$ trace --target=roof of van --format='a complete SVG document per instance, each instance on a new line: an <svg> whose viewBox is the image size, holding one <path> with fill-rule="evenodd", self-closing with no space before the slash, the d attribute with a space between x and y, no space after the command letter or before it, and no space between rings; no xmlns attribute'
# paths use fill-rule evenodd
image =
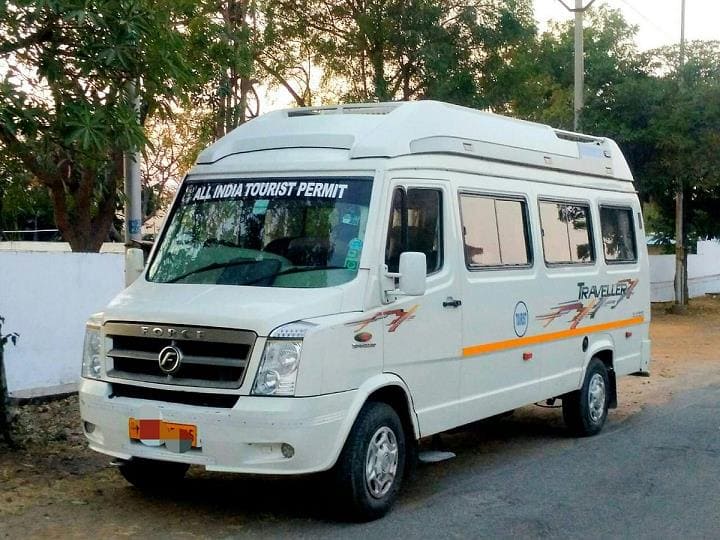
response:
<svg viewBox="0 0 720 540"><path fill-rule="evenodd" d="M350 159L387 157L415 154L442 153L507 162L631 181L632 175L620 150L611 139L591 136L554 129L546 125L519 120L491 113L439 102L427 101L344 105L288 109L268 113L240 126L203 151L197 159L197 164L212 164L232 154L287 148L331 148L348 150Z"/></svg>

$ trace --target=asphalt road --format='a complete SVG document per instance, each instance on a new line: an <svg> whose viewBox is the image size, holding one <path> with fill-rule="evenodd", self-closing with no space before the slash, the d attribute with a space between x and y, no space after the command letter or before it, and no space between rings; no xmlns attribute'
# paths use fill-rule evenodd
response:
<svg viewBox="0 0 720 540"><path fill-rule="evenodd" d="M587 538L716 538L720 537L720 386L680 393L670 404L648 408L620 423L611 419L599 436L583 439L570 439L564 432L558 411L520 410L514 417L493 423L480 423L465 431L443 436L442 447L457 453L455 460L420 467L413 479L406 485L394 510L382 520L363 524L342 524L327 516L315 491L319 488L314 481L238 482L228 479L191 478L197 489L192 498L197 502L204 498L202 492L224 493L219 509L206 499L201 505L213 516L212 536L240 537L257 536L320 538L502 538L535 537ZM233 512L242 506L243 519L227 530L216 520L233 511L227 504L227 493L242 486Z"/></svg>
<svg viewBox="0 0 720 540"><path fill-rule="evenodd" d="M149 537L158 538L357 538L361 539L450 538L653 538L720 538L720 385L679 393L673 401L629 415L611 414L601 435L580 440L567 436L559 409L523 408L510 418L477 424L441 437L441 448L457 453L456 459L421 467L404 487L394 510L384 518L371 523L347 524L333 519L318 479L275 479L242 477L193 469L180 489L161 495L144 494L124 482L115 471L107 467L105 457L87 452L72 456L54 455L47 464L66 465L61 479L56 479L49 468L45 476L29 476L15 485L16 492L3 492L4 503L16 506L0 516L0 537L23 538ZM32 471L34 466L22 457L6 471ZM69 465L84 466L68 474Z"/></svg>

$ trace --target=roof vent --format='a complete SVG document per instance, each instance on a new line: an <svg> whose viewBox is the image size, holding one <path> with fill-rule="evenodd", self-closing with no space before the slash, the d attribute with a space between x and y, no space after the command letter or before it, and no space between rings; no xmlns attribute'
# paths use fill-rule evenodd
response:
<svg viewBox="0 0 720 540"><path fill-rule="evenodd" d="M555 135L560 139L574 142L602 144L604 139L600 137L596 137L562 130L554 129Z"/></svg>
<svg viewBox="0 0 720 540"><path fill-rule="evenodd" d="M370 104L356 104L320 107L309 107L290 110L286 113L289 118L296 117L317 116L324 115L347 114L380 115L388 114L404 104L402 103L372 103Z"/></svg>

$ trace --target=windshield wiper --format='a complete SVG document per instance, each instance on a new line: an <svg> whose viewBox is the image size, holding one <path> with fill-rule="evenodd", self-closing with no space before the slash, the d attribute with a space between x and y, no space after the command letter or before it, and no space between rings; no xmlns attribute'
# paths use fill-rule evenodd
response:
<svg viewBox="0 0 720 540"><path fill-rule="evenodd" d="M170 279L165 283L174 283L180 280L195 274L213 270L260 262L255 259L242 258L220 263L214 263L191 270Z"/></svg>
<svg viewBox="0 0 720 540"><path fill-rule="evenodd" d="M282 275L286 275L291 274L300 273L318 270L343 269L348 269L344 266L305 266L301 267L294 267L283 270L246 283L243 285L252 285L259 282L263 281L267 279L272 279Z"/></svg>

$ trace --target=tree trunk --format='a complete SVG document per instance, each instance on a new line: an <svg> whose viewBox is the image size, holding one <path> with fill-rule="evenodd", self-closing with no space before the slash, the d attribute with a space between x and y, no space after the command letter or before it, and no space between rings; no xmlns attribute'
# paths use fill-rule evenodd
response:
<svg viewBox="0 0 720 540"><path fill-rule="evenodd" d="M54 210L55 220L64 240L68 242L73 252L99 252L103 244L109 236L115 214L118 188L121 184L124 172L121 152L114 152L112 159L112 166L106 174L106 184L98 198L95 182L96 171L82 171L79 186L74 189L67 189L63 182L55 182L49 186Z"/></svg>
<svg viewBox="0 0 720 540"><path fill-rule="evenodd" d="M675 240L676 270L674 281L675 295L675 303L672 308L675 313L683 313L687 308L688 303L687 254L686 211L686 206L684 188L682 181L678 179L676 185L676 236Z"/></svg>
<svg viewBox="0 0 720 540"><path fill-rule="evenodd" d="M388 85L384 71L384 52L381 46L378 45L370 51L370 57L373 68L373 80L375 97L381 102L388 101L390 97L388 93Z"/></svg>

